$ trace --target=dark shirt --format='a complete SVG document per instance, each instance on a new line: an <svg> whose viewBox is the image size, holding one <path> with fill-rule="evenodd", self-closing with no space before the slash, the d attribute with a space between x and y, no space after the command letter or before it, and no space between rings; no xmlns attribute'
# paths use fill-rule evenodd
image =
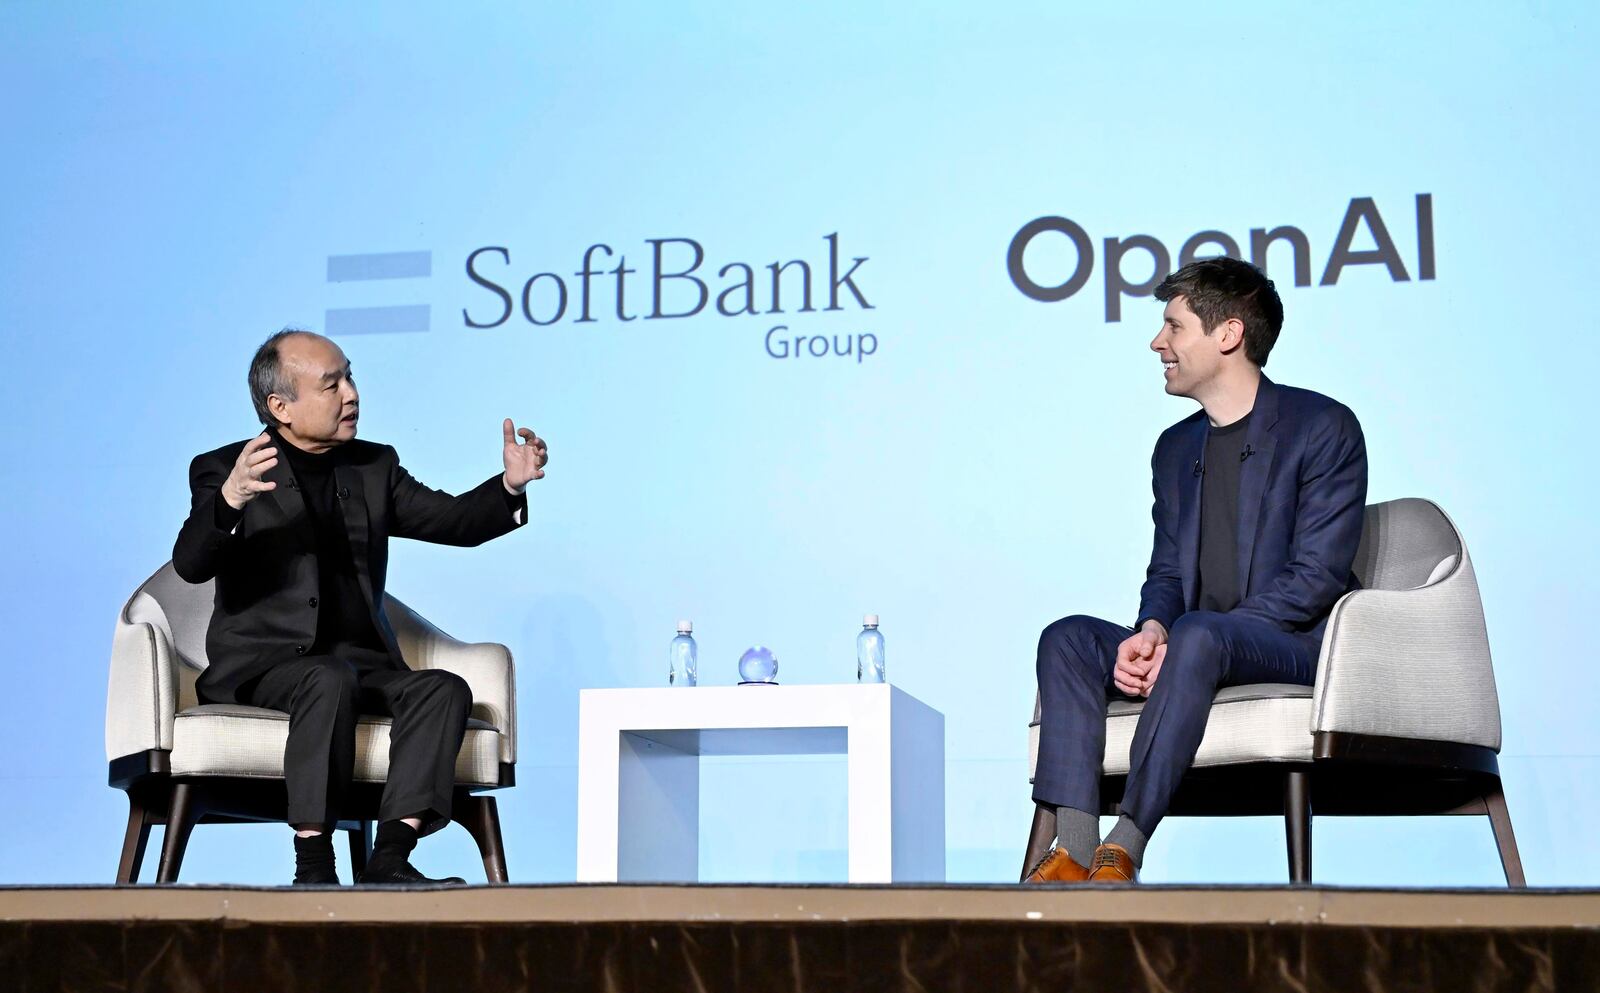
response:
<svg viewBox="0 0 1600 993"><path fill-rule="evenodd" d="M323 453L309 453L284 440L276 431L268 429L280 457L285 459L305 505L315 541L319 576L318 595L309 607L318 611L315 641L306 654L342 654L357 664L387 659L387 652L376 629L366 594L361 588L349 542L334 470L348 461L340 445ZM234 509L221 497L214 501L216 527L231 532L243 517L243 509ZM511 494L501 486L508 513L526 515L526 494Z"/></svg>
<svg viewBox="0 0 1600 993"><path fill-rule="evenodd" d="M1239 483L1246 431L1251 415L1223 427L1211 426L1206 440L1202 486L1199 552L1198 610L1225 612L1234 608L1242 598L1241 579L1238 575L1238 525Z"/></svg>
<svg viewBox="0 0 1600 993"><path fill-rule="evenodd" d="M319 655L355 648L382 655L386 651L374 625L369 604L359 582L345 524L334 469L346 461L339 446L322 453L309 453L291 444L272 431L273 445L281 458L285 459L303 500L316 544L319 580L316 602L308 605L317 611L316 635L308 654ZM230 531L243 516L243 510L235 510L220 498L215 502L218 527Z"/></svg>

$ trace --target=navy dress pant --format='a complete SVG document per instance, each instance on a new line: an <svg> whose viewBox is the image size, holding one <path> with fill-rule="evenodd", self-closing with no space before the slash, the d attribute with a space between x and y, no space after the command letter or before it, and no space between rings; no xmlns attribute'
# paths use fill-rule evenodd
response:
<svg viewBox="0 0 1600 993"><path fill-rule="evenodd" d="M255 706L288 712L290 719L284 762L288 804L287 823L330 825L341 818L341 806L354 776L356 723L362 713L391 717L389 772L380 803L381 821L420 815L424 834L443 825L452 813L455 762L463 739L472 700L471 691L464 679L447 671L396 669L383 656L380 664L368 664L365 653L356 651L334 655L307 656L281 662L241 690L240 697Z"/></svg>
<svg viewBox="0 0 1600 993"><path fill-rule="evenodd" d="M1285 632L1265 622L1224 613L1194 611L1181 615L1173 624L1163 665L1137 723L1122 810L1147 837L1154 832L1198 749L1216 691L1225 686L1254 683L1313 684L1321 638ZM1107 704L1111 694L1124 698L1112 681L1117 645L1134 633L1129 627L1082 615L1060 619L1043 630L1038 647L1037 675L1041 701L1040 741L1033 796L1036 802L1100 814L1099 785L1105 748Z"/></svg>

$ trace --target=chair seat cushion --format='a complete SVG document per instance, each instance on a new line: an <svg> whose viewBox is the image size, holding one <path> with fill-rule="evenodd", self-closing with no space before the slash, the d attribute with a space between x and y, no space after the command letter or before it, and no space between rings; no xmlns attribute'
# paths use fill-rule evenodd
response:
<svg viewBox="0 0 1600 993"><path fill-rule="evenodd" d="M1312 687L1288 684L1252 684L1223 688L1215 697L1194 765L1200 767L1267 761L1310 761L1312 757ZM1135 727L1146 702L1117 699L1108 704L1104 774L1121 776L1129 771L1131 746ZM1029 728L1029 758L1030 780L1038 759L1039 723L1037 713Z"/></svg>
<svg viewBox="0 0 1600 993"><path fill-rule="evenodd" d="M284 753L288 735L289 715L280 711L235 704L203 704L180 711L175 717L171 761L172 775L210 775L255 778L282 778ZM470 719L455 767L456 782L463 785L496 785L499 780L500 732L493 726L479 719ZM388 776L391 718L367 715L358 719L354 779L363 782L385 782Z"/></svg>

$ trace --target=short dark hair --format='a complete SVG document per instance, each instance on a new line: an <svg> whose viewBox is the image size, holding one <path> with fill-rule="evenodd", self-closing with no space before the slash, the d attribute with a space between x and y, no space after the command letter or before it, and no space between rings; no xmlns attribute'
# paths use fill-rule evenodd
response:
<svg viewBox="0 0 1600 993"><path fill-rule="evenodd" d="M1256 367L1264 367L1280 332L1283 321L1283 307L1273 283L1260 268L1242 260L1226 257L1196 260L1167 276L1154 291L1154 296L1163 303L1180 296L1200 319L1205 333L1209 334L1225 320L1236 317L1244 324L1244 347L1246 356Z"/></svg>
<svg viewBox="0 0 1600 993"><path fill-rule="evenodd" d="M251 399L258 417L264 425L275 427L276 423L267 406L267 398L275 393L289 400L297 399L294 381L284 372L278 347L284 339L294 335L313 333L302 328L286 327L268 337L257 350L250 364L248 381Z"/></svg>

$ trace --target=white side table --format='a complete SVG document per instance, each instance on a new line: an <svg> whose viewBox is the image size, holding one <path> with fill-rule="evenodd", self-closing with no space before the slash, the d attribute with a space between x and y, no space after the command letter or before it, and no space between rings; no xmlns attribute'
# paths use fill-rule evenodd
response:
<svg viewBox="0 0 1600 993"><path fill-rule="evenodd" d="M852 883L936 882L945 880L943 714L887 683L582 690L579 717L577 878L579 882L698 880L699 756L716 755L846 754L848 785L848 880Z"/></svg>

